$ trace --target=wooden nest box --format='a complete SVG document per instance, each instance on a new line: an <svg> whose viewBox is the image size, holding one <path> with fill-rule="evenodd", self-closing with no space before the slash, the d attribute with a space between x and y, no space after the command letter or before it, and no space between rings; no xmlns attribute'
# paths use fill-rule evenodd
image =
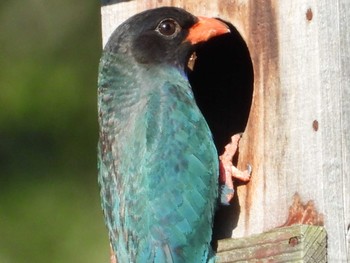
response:
<svg viewBox="0 0 350 263"><path fill-rule="evenodd" d="M163 6L181 7L196 15L220 18L231 23L236 28L249 50L253 76L252 80L253 93L249 115L239 149L238 167L243 169L248 162L253 166L252 180L247 184L237 187L234 204L223 213L223 222L217 230L218 244L218 254L220 262L327 262L350 262L350 256L350 18L350 1L292 1L186 0L150 0L112 1L104 0L102 8L102 23L103 45L117 25L133 15L147 9ZM324 228L315 226L325 223ZM327 247L325 229L327 233Z"/></svg>

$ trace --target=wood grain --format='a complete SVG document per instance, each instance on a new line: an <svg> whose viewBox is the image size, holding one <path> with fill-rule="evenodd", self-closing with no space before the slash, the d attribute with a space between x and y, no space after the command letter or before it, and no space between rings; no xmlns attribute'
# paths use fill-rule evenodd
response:
<svg viewBox="0 0 350 263"><path fill-rule="evenodd" d="M327 262L327 253L326 255L327 239L326 232L324 227L304 225L294 225L294 226L279 228L263 233L244 238L226 239L219 241L217 255L217 262L221 263L234 262L272 262L276 263L281 262L306 262L323 263Z"/></svg>

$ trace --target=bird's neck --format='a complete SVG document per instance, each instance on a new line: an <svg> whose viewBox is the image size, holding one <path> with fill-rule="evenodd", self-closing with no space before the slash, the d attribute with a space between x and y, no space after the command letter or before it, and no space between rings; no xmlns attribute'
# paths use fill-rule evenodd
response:
<svg viewBox="0 0 350 263"><path fill-rule="evenodd" d="M144 64L136 63L131 57L124 54L105 53L102 57L99 72L98 106L100 115L105 117L101 122L102 126L109 126L108 122L116 121L114 127L125 125L122 122L132 122L135 112L142 112L149 99L152 94L159 94L161 97L162 89L166 83L186 88L185 93L191 93L188 83L187 77L183 70L175 66L164 64Z"/></svg>

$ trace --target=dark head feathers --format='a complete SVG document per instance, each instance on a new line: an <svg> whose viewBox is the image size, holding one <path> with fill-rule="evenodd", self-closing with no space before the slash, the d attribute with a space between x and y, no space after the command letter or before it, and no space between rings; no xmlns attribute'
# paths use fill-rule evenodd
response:
<svg viewBox="0 0 350 263"><path fill-rule="evenodd" d="M199 19L183 9L172 7L162 7L155 9L147 10L132 17L127 20L116 29L111 36L104 50L107 52L118 53L123 53L132 57L136 62L144 64L158 64L163 63L172 64L176 66L184 67L192 50L192 45L185 41L190 29Z"/></svg>

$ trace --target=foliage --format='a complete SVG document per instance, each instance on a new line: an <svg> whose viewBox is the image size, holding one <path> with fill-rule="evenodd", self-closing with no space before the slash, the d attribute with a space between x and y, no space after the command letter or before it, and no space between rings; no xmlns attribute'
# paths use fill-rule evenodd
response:
<svg viewBox="0 0 350 263"><path fill-rule="evenodd" d="M97 141L96 92L97 69L101 48L100 15L99 2L91 0L87 1L80 0L76 1L13 0L0 3L0 23L1 27L0 42L0 168L0 262L10 263L31 262L108 262L108 241L100 209L96 173L96 145Z"/></svg>

